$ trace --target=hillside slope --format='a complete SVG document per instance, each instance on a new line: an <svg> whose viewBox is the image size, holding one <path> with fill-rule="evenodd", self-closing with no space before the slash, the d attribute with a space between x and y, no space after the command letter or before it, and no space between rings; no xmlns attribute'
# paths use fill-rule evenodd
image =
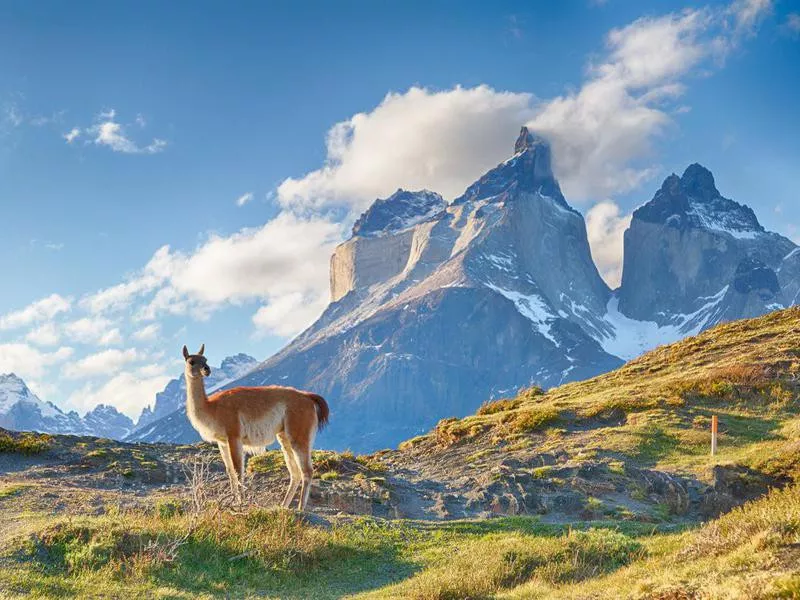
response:
<svg viewBox="0 0 800 600"><path fill-rule="evenodd" d="M301 518L285 511L265 510L278 501L288 480L278 451L250 459L247 503L232 510L219 457L208 445L119 444L105 439L0 433L0 555L0 591L4 597L72 597L79 595L142 597L213 598L223 589L235 597L316 598L366 597L451 598L789 598L800 594L800 554L797 549L800 514L800 307L720 326L691 339L655 350L611 373L548 391L530 389L516 397L484 404L475 416L443 420L432 432L371 456L317 452L314 458L318 480L312 493L312 515ZM710 416L720 416L720 448L716 457L709 456ZM203 477L185 478L202 464Z"/></svg>

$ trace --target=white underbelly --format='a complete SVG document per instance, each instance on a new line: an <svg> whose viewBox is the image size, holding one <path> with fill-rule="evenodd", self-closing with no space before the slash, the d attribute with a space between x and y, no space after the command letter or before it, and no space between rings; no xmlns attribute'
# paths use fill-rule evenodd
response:
<svg viewBox="0 0 800 600"><path fill-rule="evenodd" d="M268 413L259 418L251 420L241 419L241 430L242 442L248 452L253 453L260 451L274 442L277 434L280 430L282 426L285 412L285 407L281 405L273 407Z"/></svg>

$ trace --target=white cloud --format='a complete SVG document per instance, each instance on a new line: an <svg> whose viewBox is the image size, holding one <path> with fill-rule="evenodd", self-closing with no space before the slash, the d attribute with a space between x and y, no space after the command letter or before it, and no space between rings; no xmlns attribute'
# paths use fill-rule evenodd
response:
<svg viewBox="0 0 800 600"><path fill-rule="evenodd" d="M51 371L54 365L58 364L71 357L73 353L73 349L69 347L62 347L53 352L43 352L25 343L9 343L0 345L0 373L8 373L13 372L24 379L28 378L35 379L39 378Z"/></svg>
<svg viewBox="0 0 800 600"><path fill-rule="evenodd" d="M161 332L161 326L156 323L152 323L134 332L132 336L135 340L142 341L152 341L157 339Z"/></svg>
<svg viewBox="0 0 800 600"><path fill-rule="evenodd" d="M71 394L67 403L82 413L89 411L99 404L105 404L113 406L123 413L134 419L138 417L143 407L151 403L156 393L162 390L171 378L166 375L149 376L123 371L100 386L90 383Z"/></svg>
<svg viewBox="0 0 800 600"><path fill-rule="evenodd" d="M791 13L787 15L784 27L789 33L795 35L800 34L800 13Z"/></svg>
<svg viewBox="0 0 800 600"><path fill-rule="evenodd" d="M110 320L103 317L84 317L65 324L63 328L65 335L74 341L86 344L112 345L121 342L121 335L119 329L113 328Z"/></svg>
<svg viewBox="0 0 800 600"><path fill-rule="evenodd" d="M622 269L624 233L630 224L632 216L631 214L621 215L620 207L612 201L605 201L597 204L590 209L586 216L587 232L593 258L603 278L613 288L618 287L621 281Z"/></svg>
<svg viewBox="0 0 800 600"><path fill-rule="evenodd" d="M0 316L0 330L6 330L30 325L34 323L49 320L61 313L69 311L71 307L71 300L55 293L47 297L39 300L18 311L13 311Z"/></svg>
<svg viewBox="0 0 800 600"><path fill-rule="evenodd" d="M58 344L60 340L60 334L54 323L49 322L43 324L29 332L24 339L40 346L54 346Z"/></svg>
<svg viewBox="0 0 800 600"><path fill-rule="evenodd" d="M258 332L272 334L284 337L291 337L302 331L320 315L328 303L329 297L327 290L321 293L305 296L298 291L273 298L268 305L261 307L254 315L252 320Z"/></svg>
<svg viewBox="0 0 800 600"><path fill-rule="evenodd" d="M518 126L524 122L550 140L554 146L555 170L570 201L596 200L633 189L656 174L659 166L647 163L654 141L672 122L672 115L685 113L691 107L675 105L675 99L682 95L687 77L698 72L700 65L728 53L745 29L752 32L769 7L767 0L742 0L721 9L700 9L641 19L607 34L607 54L588 68L586 81L575 91L532 106L532 94L497 91L485 86L437 91L414 87L403 93L389 93L373 111L360 113L333 126L328 133L326 165L299 178L288 178L278 187L278 198L283 207L310 209L338 203L359 211L377 197L383 197L397 189L432 189L451 199L461 193L469 183L507 157Z"/></svg>
<svg viewBox="0 0 800 600"><path fill-rule="evenodd" d="M319 207L329 203L348 205L358 211L364 209L374 198L388 196L398 188L413 189L429 188L451 198L458 196L479 175L509 156L520 125L530 118L532 95L525 93L499 92L485 85L472 88L457 88L437 92L415 86L404 93L389 93L377 107L368 113L359 113L333 126L327 136L327 158L325 166L299 179L288 178L278 187L278 200L285 207Z"/></svg>
<svg viewBox="0 0 800 600"><path fill-rule="evenodd" d="M236 206L241 207L253 200L254 196L253 192L247 192L236 199Z"/></svg>
<svg viewBox="0 0 800 600"><path fill-rule="evenodd" d="M171 261L169 246L163 246L156 251L150 260L140 272L136 274L127 281L99 291L83 298L80 303L83 308L94 314L119 311L128 308L136 298L155 290L164 282L167 277Z"/></svg>
<svg viewBox="0 0 800 600"><path fill-rule="evenodd" d="M62 370L63 375L70 379L76 379L101 375L111 375L118 372L123 366L139 359L139 352L135 349L120 350L116 349L110 349L89 355L79 360L66 364Z"/></svg>
<svg viewBox="0 0 800 600"><path fill-rule="evenodd" d="M160 152L165 148L166 144L164 140L156 138L149 144L145 146L140 146L127 137L121 124L111 121L104 121L86 130L96 136L94 140L94 144L109 146L113 151L123 153L136 154L141 153L152 154Z"/></svg>
<svg viewBox="0 0 800 600"><path fill-rule="evenodd" d="M108 147L113 151L128 154L154 154L163 151L168 144L164 139L154 138L148 144L140 144L128 136L126 126L116 120L117 114L113 108L99 113L93 125L83 128L75 127L62 136L68 144L72 144L78 137L86 136L96 145ZM142 115L136 115L135 124L142 128L147 124Z"/></svg>
<svg viewBox="0 0 800 600"><path fill-rule="evenodd" d="M137 375L141 377L148 378L160 376L164 375L165 370L163 365L156 363L152 363L139 367L136 371Z"/></svg>
<svg viewBox="0 0 800 600"><path fill-rule="evenodd" d="M116 345L121 344L123 340L121 332L118 328L114 328L107 331L100 336L98 340L98 344L103 346Z"/></svg>
<svg viewBox="0 0 800 600"><path fill-rule="evenodd" d="M213 309L225 304L236 304L250 300L264 300L273 307L272 314L276 313L275 302L284 307L282 312L287 319L294 310L310 310L299 306L291 307L280 301L287 295L296 294L318 306L320 296L327 296L329 255L344 233L342 225L325 219L300 217L288 212L283 212L260 228L246 229L227 237L213 236L191 254L176 252L169 254L168 281L141 313L142 318L154 318L160 314L186 314L197 319L207 318Z"/></svg>
<svg viewBox="0 0 800 600"><path fill-rule="evenodd" d="M66 140L67 144L70 144L78 138L81 134L81 130L77 127L73 127L69 132L65 133L62 137Z"/></svg>
<svg viewBox="0 0 800 600"><path fill-rule="evenodd" d="M656 174L657 167L639 162L650 154L652 142L671 121L664 106L683 92L682 80L704 58L712 54L712 39L701 36L710 25L709 15L701 9L654 18L642 18L620 29L614 29L606 36L609 52L604 60L590 67L588 79L580 89L542 104L529 126L549 139L554 149L554 169L564 188L566 196L574 201L606 197L610 194L630 190Z"/></svg>
<svg viewBox="0 0 800 600"><path fill-rule="evenodd" d="M2 117L3 124L6 124L13 128L15 127L19 127L25 120L16 102L12 101L4 104L2 111Z"/></svg>
<svg viewBox="0 0 800 600"><path fill-rule="evenodd" d="M734 20L734 25L736 33L740 33L753 34L755 29L761 20L772 11L773 5L773 0L736 0L729 6L729 11Z"/></svg>

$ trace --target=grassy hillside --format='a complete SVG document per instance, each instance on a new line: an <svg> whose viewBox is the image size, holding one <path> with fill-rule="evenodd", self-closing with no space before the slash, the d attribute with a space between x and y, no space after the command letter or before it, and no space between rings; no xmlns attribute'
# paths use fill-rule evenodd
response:
<svg viewBox="0 0 800 600"><path fill-rule="evenodd" d="M473 417L443 420L431 435L406 442L405 448L433 441L441 447L487 437L508 450L535 445L539 451L560 451L625 460L673 471L701 474L715 463L735 462L787 480L796 478L800 461L800 309L794 308L755 319L723 325L681 342L657 349L613 372L593 379L562 386L546 393L536 389L525 391L515 398L487 403ZM710 457L710 420L715 413L720 419L719 455Z"/></svg>
<svg viewBox="0 0 800 600"><path fill-rule="evenodd" d="M0 597L263 598L651 598L800 598L800 383L800 309L791 309L756 319L722 326L681 343L659 349L607 375L545 392L534 388L511 398L488 403L473 417L444 420L430 433L369 457L318 452L314 513L306 516L271 508L286 482L280 458L273 452L252 460L249 502L237 506L226 493L218 457L208 464L204 448L117 444L108 440L0 433ZM709 456L711 415L720 417L720 453Z"/></svg>

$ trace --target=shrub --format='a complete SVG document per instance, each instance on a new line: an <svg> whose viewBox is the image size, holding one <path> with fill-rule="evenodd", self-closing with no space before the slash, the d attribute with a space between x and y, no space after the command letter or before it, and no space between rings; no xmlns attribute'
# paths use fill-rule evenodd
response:
<svg viewBox="0 0 800 600"><path fill-rule="evenodd" d="M284 459L281 452L277 450L273 450L260 454L252 456L248 459L247 466L248 473L266 473L279 472L285 469Z"/></svg>
<svg viewBox="0 0 800 600"><path fill-rule="evenodd" d="M173 498L159 500L156 504L156 512L161 519L169 519L184 514L184 505L180 500Z"/></svg>
<svg viewBox="0 0 800 600"><path fill-rule="evenodd" d="M510 425L512 432L519 433L528 433L540 430L545 426L558 420L559 416L559 412L555 409L551 407L540 407L532 409L524 410L519 412Z"/></svg>
<svg viewBox="0 0 800 600"><path fill-rule="evenodd" d="M52 440L52 436L46 434L24 433L17 437L13 437L8 434L0 434L0 452L15 453L20 453L26 455L35 455L47 451L51 446Z"/></svg>
<svg viewBox="0 0 800 600"><path fill-rule="evenodd" d="M476 415L491 415L499 412L503 412L518 408L523 400L519 397L511 399L499 399L497 400L484 402L478 410Z"/></svg>

